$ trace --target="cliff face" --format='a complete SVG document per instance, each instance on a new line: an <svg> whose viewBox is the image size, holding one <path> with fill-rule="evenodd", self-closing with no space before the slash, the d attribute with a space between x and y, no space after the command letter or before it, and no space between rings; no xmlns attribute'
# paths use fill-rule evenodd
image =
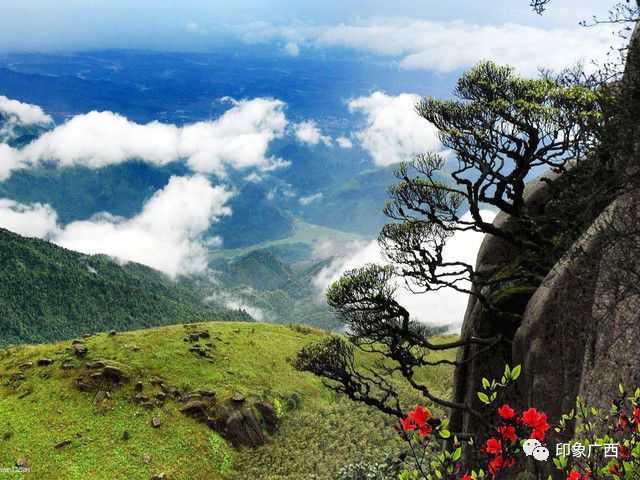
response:
<svg viewBox="0 0 640 480"><path fill-rule="evenodd" d="M607 408L612 394L620 383L629 387L640 386L640 210L640 190L637 178L640 138L640 31L637 27L631 39L621 91L623 110L614 118L611 133L604 145L607 154L629 181L626 185L555 264L538 287L520 293L527 298L513 297L509 300L516 312L519 307L522 321L517 325L506 326L484 317L482 307L471 296L462 329L462 336L500 333L512 342L493 352L487 352L456 368L453 396L455 400L478 407L477 391L483 377L498 378L505 364L521 364L523 368L511 400L521 407L532 406L548 413L551 422L555 423L561 414L571 410L578 395L591 406ZM477 260L477 271L493 273L508 267L522 252L489 235L484 242ZM483 429L471 416L454 411L451 424L452 430L476 432ZM549 201L547 183L533 181L527 201L531 206ZM477 353L472 346L459 351L459 360L468 359ZM509 218L499 214L495 222L503 227L508 224ZM558 439L551 430L546 442L552 446Z"/></svg>

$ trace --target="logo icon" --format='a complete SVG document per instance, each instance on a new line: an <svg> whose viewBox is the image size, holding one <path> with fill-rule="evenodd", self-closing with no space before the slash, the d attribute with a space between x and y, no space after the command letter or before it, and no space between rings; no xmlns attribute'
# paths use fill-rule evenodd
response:
<svg viewBox="0 0 640 480"><path fill-rule="evenodd" d="M549 456L549 451L546 447L541 444L539 440L535 439L529 439L524 442L523 446L523 450L527 456L533 456L535 460L542 461L546 461Z"/></svg>

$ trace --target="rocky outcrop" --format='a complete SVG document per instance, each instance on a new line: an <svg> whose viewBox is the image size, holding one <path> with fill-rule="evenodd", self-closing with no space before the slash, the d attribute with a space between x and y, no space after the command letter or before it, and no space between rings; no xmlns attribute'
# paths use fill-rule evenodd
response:
<svg viewBox="0 0 640 480"><path fill-rule="evenodd" d="M522 298L513 297L509 300L522 311L519 325L504 325L494 318L487 318L475 298L470 298L462 329L462 337L500 333L513 340L511 347L503 346L492 352L478 355L478 347L468 346L460 349L457 360L474 359L455 369L453 400L480 407L476 394L483 377L492 378L499 376L505 363L523 365L522 373L512 397L519 407L533 406L548 413L551 424L573 407L577 395L594 407L607 409L611 396L619 383L631 387L640 386L640 290L640 190L637 178L640 148L640 29L636 28L631 40L624 78L618 88L622 106L611 119L608 132L598 154L616 166L613 172L624 176L624 187L586 218L580 229L585 232L550 270L542 282L527 298L524 291ZM493 276L516 260L520 252L495 237L487 236L478 255L477 270ZM451 427L454 431L482 432L482 427L471 417L458 411L453 413ZM527 202L545 207L545 183L529 188ZM509 217L499 214L494 223L503 228L509 225ZM546 443L552 444L558 440L550 429ZM578 182L571 191L580 195ZM552 201L545 208L553 208ZM500 294L489 290L486 294Z"/></svg>
<svg viewBox="0 0 640 480"><path fill-rule="evenodd" d="M502 374L505 364L513 364L510 342L520 324L513 323L513 319L507 316L500 318L488 316L476 296L470 295L461 331L461 338L479 337L490 338L500 335L507 340L482 354L483 346L467 345L460 348L457 355L457 361L461 363L455 370L453 386L453 401L469 405L478 411L482 407L477 396L477 391L483 377L492 378L498 377ZM475 268L477 273L487 278L491 278L508 268L519 258L521 251L506 241L493 235L487 235L483 241L479 251ZM492 298L500 307L510 311L523 311L533 292L528 288L515 288L499 294L499 286L484 287L481 293L486 297ZM558 178L558 174L551 171L527 184L524 194L525 201L528 207L533 210L543 209L548 199L549 185ZM477 420L459 410L453 410L451 417L451 430L458 432L475 432L482 427ZM495 218L494 225L500 229L508 230L513 227L513 218L501 212Z"/></svg>
<svg viewBox="0 0 640 480"><path fill-rule="evenodd" d="M590 325L585 351L583 372L577 393L586 401L596 407L602 408L608 405L609 397L619 383L631 387L640 386L640 353L638 349L640 342L640 231L637 226L640 219L640 191L636 190L620 198L612 205L610 218L603 226L602 251L592 308Z"/></svg>

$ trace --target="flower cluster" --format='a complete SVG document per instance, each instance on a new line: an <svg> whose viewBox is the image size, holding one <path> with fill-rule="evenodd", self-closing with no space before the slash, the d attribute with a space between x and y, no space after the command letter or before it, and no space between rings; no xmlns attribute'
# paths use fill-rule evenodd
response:
<svg viewBox="0 0 640 480"><path fill-rule="evenodd" d="M399 424L393 425L410 448L399 458L408 467L400 476L400 480L502 480L513 477L513 466L523 461L526 455L532 455L535 460L546 460L550 452L543 444L550 428L546 414L532 407L520 410L509 405L500 390L512 384L520 373L520 366L511 369L507 366L501 381L483 379L483 390L477 395L485 406L484 415L490 427L485 437L468 442L469 453L477 452L484 460L483 465L468 470L461 464L462 446L455 436L444 451L438 439L450 437L446 421L434 418L426 408L419 406L405 417L399 418ZM640 388L630 395L620 386L619 393L612 399L610 414L604 415L594 408L589 409L578 397L574 410L562 416L554 430L557 435L573 438L567 445L574 451L589 451L588 455L557 455L551 459L566 480L638 480L640 476ZM617 454L611 454L612 448Z"/></svg>
<svg viewBox="0 0 640 480"><path fill-rule="evenodd" d="M422 406L418 405L415 410L409 413L405 419L399 418L400 423L405 432L410 432L416 429L421 437L427 437L427 435L433 432L433 428L427 423L429 419L430 414L429 410L423 408Z"/></svg>
<svg viewBox="0 0 640 480"><path fill-rule="evenodd" d="M516 457L521 451L521 446L519 440L530 438L544 441L545 433L549 428L546 414L540 413L534 408L529 408L519 416L516 411L507 404L503 404L497 411L499 418L499 422L495 429L496 434L488 439L480 452L487 458L489 473L495 478L497 473L513 465Z"/></svg>

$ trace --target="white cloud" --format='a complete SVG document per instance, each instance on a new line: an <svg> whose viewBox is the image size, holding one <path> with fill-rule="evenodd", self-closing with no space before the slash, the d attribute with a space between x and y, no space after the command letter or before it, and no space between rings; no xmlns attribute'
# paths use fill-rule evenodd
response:
<svg viewBox="0 0 640 480"><path fill-rule="evenodd" d="M316 145L321 142L328 146L332 146L332 141L330 137L322 134L317 124L313 121L304 121L295 125L294 130L296 138L302 143L310 145Z"/></svg>
<svg viewBox="0 0 640 480"><path fill-rule="evenodd" d="M45 114L43 110L38 106L21 102L16 100L10 99L0 94L0 112L10 117L14 117L19 123L24 125L43 124L51 123L53 120L49 115Z"/></svg>
<svg viewBox="0 0 640 480"><path fill-rule="evenodd" d="M435 292L419 294L414 294L401 281L396 298L414 317L426 323L438 325L450 325L457 329L461 326L468 299L467 295L451 289L446 289ZM326 258L337 255L330 265L321 271L314 279L314 284L323 292L346 271L363 266L368 263L386 263L379 245L376 240L369 243L355 242L348 245L342 244L338 246L330 242L325 242L317 247L315 253L316 258ZM470 231L457 233L449 239L443 253L444 259L462 261L474 265L479 248L483 238L483 234ZM490 211L482 211L483 218L487 221L492 221L496 214Z"/></svg>
<svg viewBox="0 0 640 480"><path fill-rule="evenodd" d="M603 60L611 44L615 40L607 26L588 28L541 28L512 23L497 25L482 25L470 23L462 20L442 22L401 17L389 17L366 20L359 22L317 26L302 24L276 26L261 21L243 26L241 37L246 42L266 42L282 39L318 49L343 48L389 57L397 60L403 69L423 69L445 73L469 67L483 59L514 65L522 74L535 74L540 66L556 69L562 69L582 60Z"/></svg>
<svg viewBox="0 0 640 480"><path fill-rule="evenodd" d="M57 213L48 205L37 203L29 205L25 205L8 199L0 199L0 227L4 228L24 236L42 238L49 238L55 235L59 231Z"/></svg>
<svg viewBox="0 0 640 480"><path fill-rule="evenodd" d="M418 95L404 93L398 96L390 96L382 92L376 92L369 96L357 98L349 102L348 106L350 111L364 114L366 119L365 128L354 134L364 149L369 152L376 164L383 166L387 166L403 160L410 160L415 154L437 149L442 146L437 136L437 129L431 124L417 114L415 110L415 105L420 98Z"/></svg>
<svg viewBox="0 0 640 480"><path fill-rule="evenodd" d="M13 171L28 167L27 164L21 159L18 151L3 143L0 143L0 181L7 179ZM4 136L0 131L0 136L6 138L10 135L6 131Z"/></svg>
<svg viewBox="0 0 640 480"><path fill-rule="evenodd" d="M341 136L336 139L337 142L340 148L349 149L353 147L353 143L352 142L349 138Z"/></svg>
<svg viewBox="0 0 640 480"><path fill-rule="evenodd" d="M164 188L156 192L144 206L140 214L130 219L123 219L104 213L89 220L73 222L63 227L58 226L56 213L47 205L21 205L9 200L0 200L0 225L21 234L46 238L63 247L89 254L107 254L124 262L131 261L138 262L160 270L172 276L203 272L207 267L207 246L220 241L217 237L205 241L203 235L221 216L230 214L231 210L225 205L232 194L222 186L214 186L202 175L187 177L172 177Z"/></svg>
<svg viewBox="0 0 640 480"><path fill-rule="evenodd" d="M241 298L225 292L216 292L205 299L205 301L209 301L221 303L227 308L234 310L239 310L241 309L245 311L257 321L262 321L265 319L265 315L262 309L251 305Z"/></svg>
<svg viewBox="0 0 640 480"><path fill-rule="evenodd" d="M289 42L284 46L283 51L286 55L293 57L297 57L300 53L300 49L296 42Z"/></svg>
<svg viewBox="0 0 640 480"><path fill-rule="evenodd" d="M186 26L186 31L190 33L193 33L205 35L209 32L205 29L200 27L197 22L188 22Z"/></svg>
<svg viewBox="0 0 640 480"><path fill-rule="evenodd" d="M257 173L255 172L251 172L250 174L244 177L244 180L251 183L257 183L261 182L263 178Z"/></svg>
<svg viewBox="0 0 640 480"><path fill-rule="evenodd" d="M321 192L314 194L313 195L300 197L299 201L301 205L305 206L310 204L311 203L321 200L323 198L323 194L324 193Z"/></svg>
<svg viewBox="0 0 640 480"><path fill-rule="evenodd" d="M188 165L194 172L224 175L226 166L238 169L254 167L266 171L288 165L283 159L267 158L268 147L273 140L284 136L288 122L284 113L285 104L278 100L263 98L236 101L226 98L222 100L231 102L232 107L216 120L200 122L182 127L155 121L145 124L138 124L117 113L94 111L73 117L65 123L44 134L20 150L4 147L0 153L0 178L6 178L9 171L48 161L64 166L78 165L94 168L121 163L131 159L137 159L158 165L162 165L181 159L186 159Z"/></svg>

